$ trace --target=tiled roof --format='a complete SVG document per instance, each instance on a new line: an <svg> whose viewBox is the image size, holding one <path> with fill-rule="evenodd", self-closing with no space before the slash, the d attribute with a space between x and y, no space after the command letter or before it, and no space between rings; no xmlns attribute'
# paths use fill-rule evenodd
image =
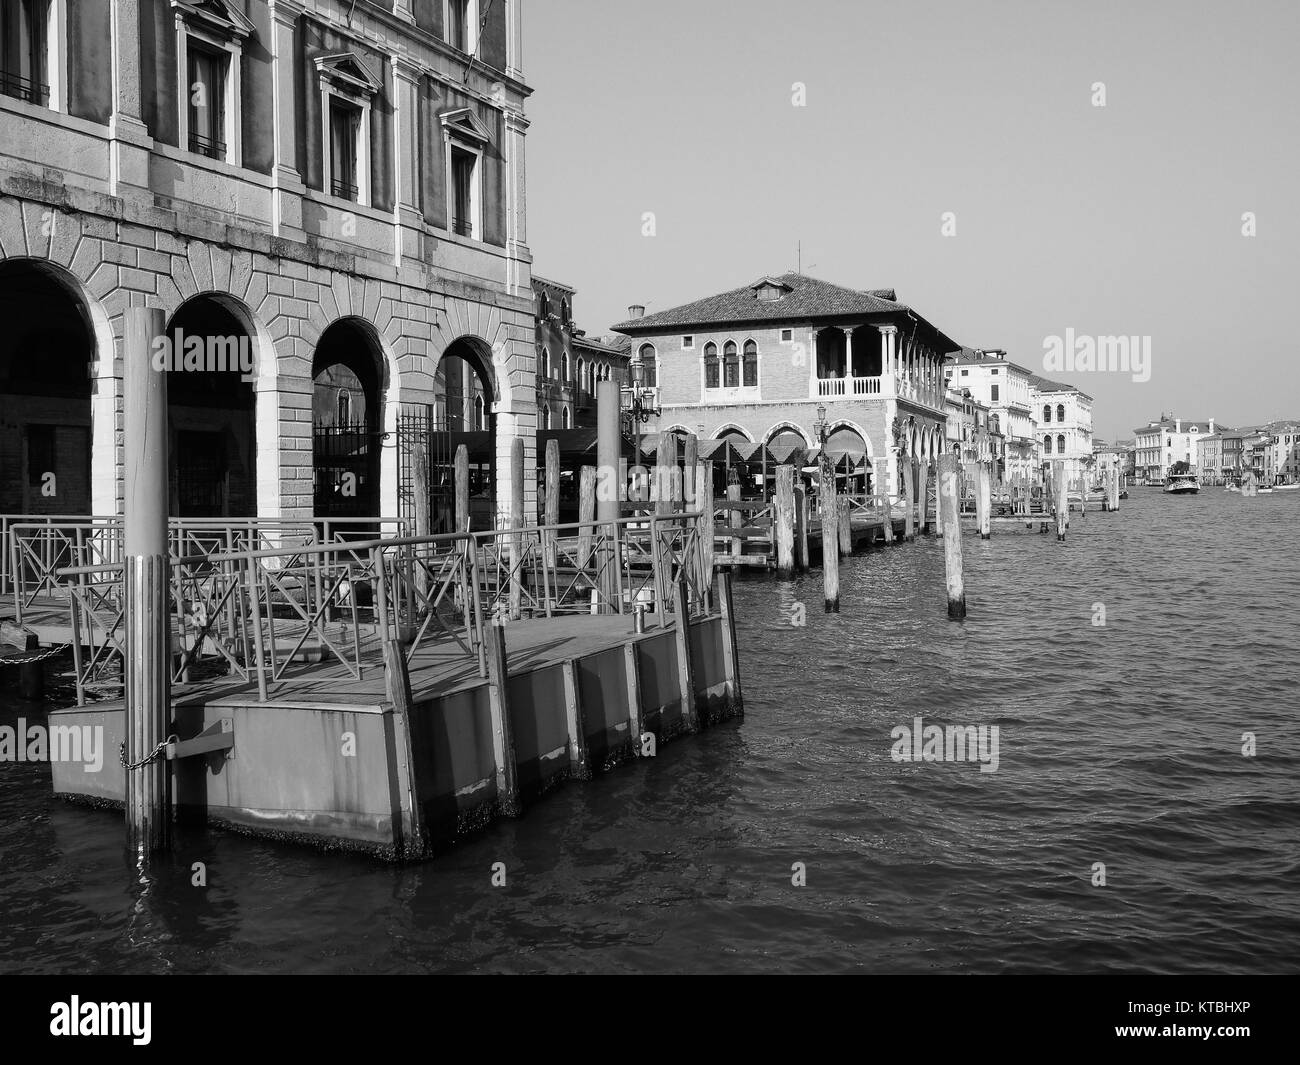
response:
<svg viewBox="0 0 1300 1065"><path fill-rule="evenodd" d="M627 349L621 349L603 340L599 340L587 337L575 337L572 342L572 347L619 355L627 355Z"/></svg>
<svg viewBox="0 0 1300 1065"><path fill-rule="evenodd" d="M539 275L534 272L531 276L532 282L554 289L561 290L571 295L575 294L576 290L572 287L565 284L548 279Z"/></svg>
<svg viewBox="0 0 1300 1065"><path fill-rule="evenodd" d="M1187 432L1191 426L1196 426L1201 433L1208 431L1209 420L1200 420L1184 418L1177 419L1181 426L1181 430L1176 428L1176 419L1172 418L1165 418L1155 425L1151 425L1139 427L1133 430L1136 434L1148 434L1158 428L1172 430L1176 432ZM1220 425L1216 422L1216 431L1222 430L1227 431L1229 427Z"/></svg>
<svg viewBox="0 0 1300 1065"><path fill-rule="evenodd" d="M1056 392L1076 392L1090 401L1093 397L1083 391L1076 386L1066 383L1054 381L1037 375L1031 374L1029 382L1031 388L1041 393Z"/></svg>
<svg viewBox="0 0 1300 1065"><path fill-rule="evenodd" d="M797 273L787 273L775 278L763 278L748 285L669 309L618 323L610 328L636 336L677 327L747 322L805 320L850 315L875 316L902 316L911 309L897 301L893 290L881 289L865 291L851 289ZM755 289L765 280L776 281L789 290L778 300L758 300ZM953 351L959 346L931 324L926 322Z"/></svg>

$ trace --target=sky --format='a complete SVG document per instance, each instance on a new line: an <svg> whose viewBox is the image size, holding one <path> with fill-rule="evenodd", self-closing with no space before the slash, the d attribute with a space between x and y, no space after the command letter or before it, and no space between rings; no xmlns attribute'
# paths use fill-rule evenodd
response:
<svg viewBox="0 0 1300 1065"><path fill-rule="evenodd" d="M1232 426L1300 416L1300 372L1291 325L1300 296L1300 3L1244 0L1235 3L976 0L801 0L657 0L534 0L523 7L524 77L534 92L527 102L527 235L536 274L574 286L576 324L602 335L637 302L655 312L796 268L800 240L804 273L853 288L887 288L962 345L1005 349L1012 360L1043 374L1047 337L1149 336L1150 379L1119 372L1053 373L1093 396L1096 438L1124 438L1162 413ZM645 213L654 214L654 236L643 235Z"/></svg>

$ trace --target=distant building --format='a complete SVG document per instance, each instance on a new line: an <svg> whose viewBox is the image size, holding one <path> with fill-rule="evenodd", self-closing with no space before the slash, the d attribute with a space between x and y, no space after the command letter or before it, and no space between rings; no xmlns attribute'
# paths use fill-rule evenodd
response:
<svg viewBox="0 0 1300 1065"><path fill-rule="evenodd" d="M948 386L958 392L968 388L973 398L989 410L1005 440L1004 478L1018 474L1031 475L1038 465L1038 449L1030 383L1033 374L1027 369L1007 359L1006 352L998 349L987 350L963 348L945 371Z"/></svg>
<svg viewBox="0 0 1300 1065"><path fill-rule="evenodd" d="M958 391L949 388L946 395L948 415L946 435L950 451L958 456L964 466L980 461L992 461L1005 473L1006 444L998 416L991 413L988 407L974 398L969 389Z"/></svg>
<svg viewBox="0 0 1300 1065"><path fill-rule="evenodd" d="M904 454L932 462L944 449L947 419L943 362L961 346L898 299L893 290L855 290L795 273L762 277L747 285L651 315L634 316L612 327L631 338L631 358L645 367L645 378L662 412L650 431L697 433L707 439L736 439L739 445L791 443L810 449L819 446L819 414L823 412L828 450L857 485L873 484L878 462L886 471L886 488L892 495L900 492L899 459Z"/></svg>
<svg viewBox="0 0 1300 1065"><path fill-rule="evenodd" d="M1172 418L1162 414L1160 418L1135 429L1136 458L1135 462L1137 484L1164 484L1169 470L1177 462L1184 461L1193 472L1197 472L1198 455L1197 442L1203 434L1213 434L1215 430L1214 418L1207 421Z"/></svg>
<svg viewBox="0 0 1300 1065"><path fill-rule="evenodd" d="M1121 485L1125 484L1128 476L1132 449L1120 443L1109 445L1094 440L1093 449L1093 472L1089 483L1099 483L1104 487L1109 485L1112 470L1119 470Z"/></svg>
<svg viewBox="0 0 1300 1065"><path fill-rule="evenodd" d="M1066 476L1071 479L1083 476L1092 464L1093 446L1092 397L1074 386L1033 375L1030 380L1030 390L1040 443L1039 461L1065 461Z"/></svg>
<svg viewBox="0 0 1300 1065"><path fill-rule="evenodd" d="M1213 486L1226 484L1231 476L1231 469L1224 465L1224 436L1231 431L1224 427L1214 432L1200 436L1197 442L1197 454L1196 467L1200 483L1204 486Z"/></svg>
<svg viewBox="0 0 1300 1065"><path fill-rule="evenodd" d="M1267 426L1273 436L1272 451L1272 465L1277 483L1300 483L1300 421L1274 421Z"/></svg>

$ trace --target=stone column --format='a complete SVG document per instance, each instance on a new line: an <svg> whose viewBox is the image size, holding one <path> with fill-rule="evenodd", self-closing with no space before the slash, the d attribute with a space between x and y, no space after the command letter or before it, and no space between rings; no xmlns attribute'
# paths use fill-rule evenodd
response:
<svg viewBox="0 0 1300 1065"><path fill-rule="evenodd" d="M423 262L422 240L424 228L423 217L419 209L419 173L418 166L420 69L405 58L395 56L392 61L394 110L393 133L394 168L396 192L393 214L394 232L394 265L401 267L404 258Z"/></svg>
<svg viewBox="0 0 1300 1065"><path fill-rule="evenodd" d="M142 118L142 96L140 72L140 21L139 0L112 0L110 16L112 40L111 70L113 91L112 110L109 121L110 153L110 191L112 195L147 194L149 189L149 152L152 147L152 139Z"/></svg>
<svg viewBox="0 0 1300 1065"><path fill-rule="evenodd" d="M524 140L529 123L523 115L507 109L504 113L506 136L507 253L508 263L507 287L510 294L531 297L530 269L531 254L526 242L526 209L525 190L526 176ZM518 8L518 3L510 3L507 12Z"/></svg>
<svg viewBox="0 0 1300 1065"><path fill-rule="evenodd" d="M809 398L818 398L818 377L817 331L809 331L810 371Z"/></svg>
<svg viewBox="0 0 1300 1065"><path fill-rule="evenodd" d="M303 5L297 0L269 0L272 23L269 45L272 62L273 166L271 175L272 189L272 229L274 235L301 240L304 235L302 225L302 195L306 187L296 166L297 130L296 95L297 82L294 67L296 22L303 12Z"/></svg>
<svg viewBox="0 0 1300 1065"><path fill-rule="evenodd" d="M851 378L855 376L853 363L852 332L851 328L845 327L844 331L845 337L845 378ZM852 395L852 389L846 386L846 395Z"/></svg>
<svg viewBox="0 0 1300 1065"><path fill-rule="evenodd" d="M898 374L898 358L896 345L897 327L892 325L878 326L882 340L882 358L885 375L885 379L882 383L882 395L889 396L894 396L898 394L897 378Z"/></svg>

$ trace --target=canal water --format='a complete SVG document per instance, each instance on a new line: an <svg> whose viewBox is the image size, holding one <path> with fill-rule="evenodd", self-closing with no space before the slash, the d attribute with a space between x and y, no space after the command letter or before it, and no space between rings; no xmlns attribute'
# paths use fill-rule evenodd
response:
<svg viewBox="0 0 1300 1065"><path fill-rule="evenodd" d="M964 542L970 616L963 625L946 621L941 547L921 541L845 561L841 614L822 613L819 574L791 582L741 579L736 592L747 717L660 749L659 755L550 795L517 822L498 824L430 863L407 869L215 832L183 832L171 862L142 878L123 855L121 814L67 806L51 797L47 765L0 764L0 970L34 972L635 972L646 971L933 972L1294 972L1300 965L1300 492L1245 499L1215 489L1182 498L1136 488L1120 513L1074 516L1066 544L1020 527ZM919 716L925 725L997 727L997 761L895 761L890 752ZM0 725L41 715L10 692L0 693ZM207 886L193 887L195 862L205 865ZM505 886L493 886L493 865L504 863Z"/></svg>

